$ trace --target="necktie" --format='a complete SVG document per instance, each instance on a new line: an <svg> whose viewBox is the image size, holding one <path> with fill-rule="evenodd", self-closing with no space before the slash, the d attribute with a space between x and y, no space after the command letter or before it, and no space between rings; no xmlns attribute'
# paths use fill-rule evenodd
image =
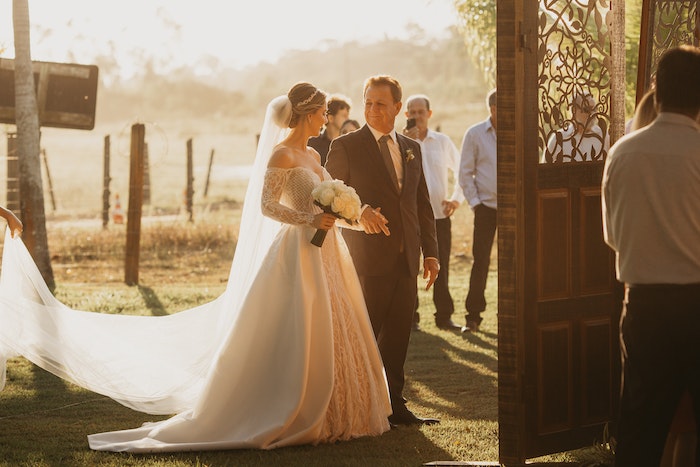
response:
<svg viewBox="0 0 700 467"><path fill-rule="evenodd" d="M397 174L397 170L394 163L391 153L388 146L388 141L391 137L388 135L383 135L379 140L380 151L383 157L384 162L387 169L396 187L400 190L400 186Z"/></svg>

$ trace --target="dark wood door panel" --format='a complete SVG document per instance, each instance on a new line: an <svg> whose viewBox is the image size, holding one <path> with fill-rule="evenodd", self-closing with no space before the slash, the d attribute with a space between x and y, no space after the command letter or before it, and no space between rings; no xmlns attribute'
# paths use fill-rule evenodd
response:
<svg viewBox="0 0 700 467"><path fill-rule="evenodd" d="M578 230L580 234L578 238L580 271L578 289L582 295L589 294L609 293L614 281L614 258L611 249L604 243L601 209L601 191L600 186L580 188L578 198L579 226Z"/></svg>
<svg viewBox="0 0 700 467"><path fill-rule="evenodd" d="M536 221L537 243L537 280L538 300L553 299L569 297L571 293L572 250L571 237L571 199L568 188L557 188L559 189L542 190L537 193L537 216Z"/></svg>

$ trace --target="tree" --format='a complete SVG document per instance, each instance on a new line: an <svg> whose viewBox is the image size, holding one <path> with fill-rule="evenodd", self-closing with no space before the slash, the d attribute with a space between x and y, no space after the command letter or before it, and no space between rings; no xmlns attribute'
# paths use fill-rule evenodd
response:
<svg viewBox="0 0 700 467"><path fill-rule="evenodd" d="M465 44L475 64L482 72L484 80L491 87L495 87L496 81L496 0L455 0L454 3L461 23L460 28L464 37Z"/></svg>
<svg viewBox="0 0 700 467"><path fill-rule="evenodd" d="M15 47L15 115L17 131L17 149L20 184L19 190L21 218L24 224L24 240L45 281L52 291L55 285L48 247L40 157L40 128L30 48L30 29L28 0L13 0L13 24Z"/></svg>

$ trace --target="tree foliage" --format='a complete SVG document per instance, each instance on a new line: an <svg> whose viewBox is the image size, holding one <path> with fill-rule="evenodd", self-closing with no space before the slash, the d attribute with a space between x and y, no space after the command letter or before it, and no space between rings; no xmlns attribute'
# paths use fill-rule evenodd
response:
<svg viewBox="0 0 700 467"><path fill-rule="evenodd" d="M459 16L461 29L467 50L475 64L481 72L484 80L491 87L495 87L496 77L496 0L455 0L455 7Z"/></svg>
<svg viewBox="0 0 700 467"><path fill-rule="evenodd" d="M485 81L491 85L495 85L496 67L496 0L454 0L456 9L460 20L460 29L468 52L475 64L481 72ZM625 25L626 47L626 103L628 116L633 113L635 97L639 43L641 20L642 0L627 0L625 4L626 14Z"/></svg>
<svg viewBox="0 0 700 467"><path fill-rule="evenodd" d="M415 26L412 37L407 40L388 39L371 43L352 42L327 44L320 50L290 50L274 63L262 63L240 70L228 69L205 77L197 76L187 67L165 75L160 75L147 71L129 81L111 80L111 84L101 83L98 92L98 121L124 120L136 115L147 120L156 120L163 115L187 117L218 116L220 122L234 121L239 126L244 124L244 118L264 111L266 103L272 98L287 90L295 81L309 81L331 93L340 93L350 97L353 103L352 114L357 117L362 111L362 88L365 78L375 74L391 74L401 82L406 96L413 93L424 93L430 96L436 107L442 111L458 107L463 108L471 102L482 102L486 86L480 72L473 64L466 49L461 35L455 27L447 37L439 39L427 38L421 27ZM105 74L99 58L100 74ZM256 128L261 118L254 118Z"/></svg>

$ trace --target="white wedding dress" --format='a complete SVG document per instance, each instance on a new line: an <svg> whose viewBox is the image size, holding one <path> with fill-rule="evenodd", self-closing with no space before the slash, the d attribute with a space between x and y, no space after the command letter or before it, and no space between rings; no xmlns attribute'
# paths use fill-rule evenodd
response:
<svg viewBox="0 0 700 467"><path fill-rule="evenodd" d="M268 449L299 444L313 444L380 434L388 430L391 411L385 374L353 263L337 226L330 230L321 249L309 243L316 230L308 225L319 208L312 203L311 190L321 179L308 168L265 169L268 157L256 157L258 180L251 179L243 210L239 239L226 292L210 303L166 316L130 316L103 314L70 309L52 296L21 240L6 234L0 283L0 374L4 380L6 359L21 355L45 369L69 381L112 398L126 406L145 413L177 415L138 428L88 435L90 448L108 451L154 452L248 448ZM271 142L280 140L277 134L262 139ZM258 150L271 152L269 146Z"/></svg>

